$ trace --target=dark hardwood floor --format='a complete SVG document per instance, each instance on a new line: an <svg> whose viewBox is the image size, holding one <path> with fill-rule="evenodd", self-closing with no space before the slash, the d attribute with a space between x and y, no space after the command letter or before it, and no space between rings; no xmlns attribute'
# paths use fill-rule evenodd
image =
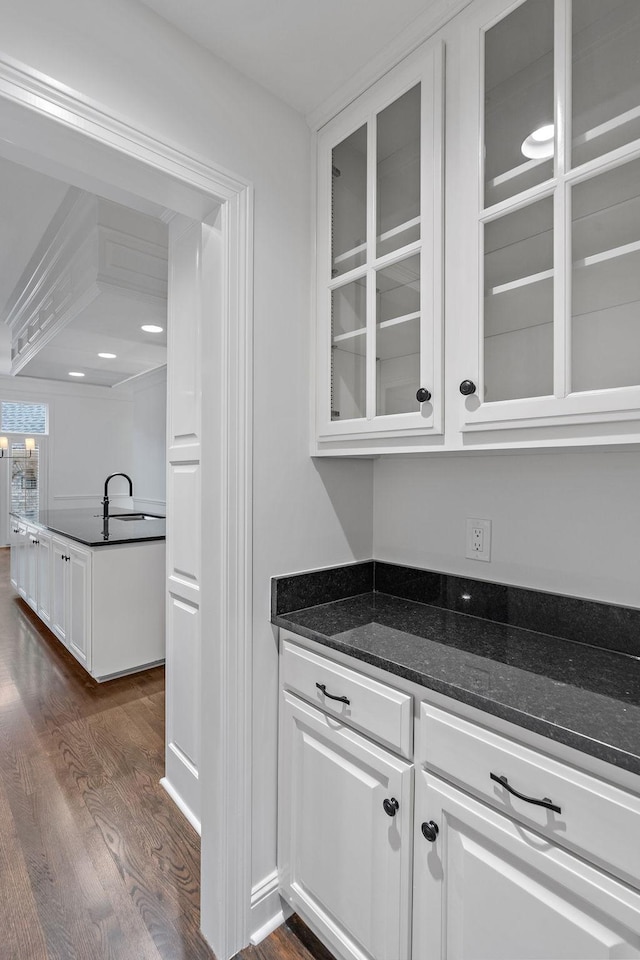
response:
<svg viewBox="0 0 640 960"><path fill-rule="evenodd" d="M164 770L164 670L160 668L99 685L93 681L9 586L9 550L0 548L0 960L208 960L214 956L199 933L199 838L158 784ZM243 960L310 960L311 955L297 935L295 921L237 956Z"/></svg>

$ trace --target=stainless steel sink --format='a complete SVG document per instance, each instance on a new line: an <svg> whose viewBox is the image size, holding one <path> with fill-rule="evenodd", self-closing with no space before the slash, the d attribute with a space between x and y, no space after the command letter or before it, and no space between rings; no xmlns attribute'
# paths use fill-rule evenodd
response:
<svg viewBox="0 0 640 960"><path fill-rule="evenodd" d="M165 519L163 517L159 517L154 515L149 515L141 513L137 514L110 515L108 519L111 520L132 521Z"/></svg>

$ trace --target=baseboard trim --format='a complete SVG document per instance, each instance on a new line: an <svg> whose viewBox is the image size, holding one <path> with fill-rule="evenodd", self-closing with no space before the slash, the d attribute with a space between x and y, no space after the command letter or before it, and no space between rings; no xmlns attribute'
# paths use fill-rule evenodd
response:
<svg viewBox="0 0 640 960"><path fill-rule="evenodd" d="M256 946L282 924L285 920L284 912L281 910L265 924L251 935L250 940L251 945Z"/></svg>
<svg viewBox="0 0 640 960"><path fill-rule="evenodd" d="M251 945L257 945L285 921L292 911L281 898L278 891L278 873L276 868L252 888L251 899L250 929L251 931L250 940Z"/></svg>
<svg viewBox="0 0 640 960"><path fill-rule="evenodd" d="M171 798L181 812L200 836L201 834L201 823L168 780L165 776L159 781L162 787Z"/></svg>

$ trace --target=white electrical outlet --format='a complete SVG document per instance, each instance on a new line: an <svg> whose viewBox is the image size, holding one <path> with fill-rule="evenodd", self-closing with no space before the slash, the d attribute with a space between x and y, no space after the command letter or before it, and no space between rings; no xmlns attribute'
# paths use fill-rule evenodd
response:
<svg viewBox="0 0 640 960"><path fill-rule="evenodd" d="M473 518L466 521L466 557L470 559L486 561L490 561L491 557L491 520L477 519Z"/></svg>

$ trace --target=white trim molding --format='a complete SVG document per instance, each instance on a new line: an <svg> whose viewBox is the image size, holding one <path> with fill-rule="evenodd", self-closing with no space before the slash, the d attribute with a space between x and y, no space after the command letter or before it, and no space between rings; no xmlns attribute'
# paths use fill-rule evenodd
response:
<svg viewBox="0 0 640 960"><path fill-rule="evenodd" d="M252 945L257 945L278 927L292 912L291 908L283 901L278 892L279 882L278 872L276 868L251 889L251 932L250 941Z"/></svg>
<svg viewBox="0 0 640 960"><path fill-rule="evenodd" d="M201 835L201 822L183 800L179 793L171 784L165 776L159 780L160 784L198 834Z"/></svg>
<svg viewBox="0 0 640 960"><path fill-rule="evenodd" d="M216 323L203 323L202 350L193 363L207 365L202 401L204 434L201 493L198 504L201 526L207 533L202 552L203 621L206 625L200 678L202 703L201 732L204 745L200 774L203 788L201 922L203 932L219 960L227 960L248 944L251 907L251 769L252 515L252 357L253 193L249 182L134 127L126 119L110 114L99 104L30 67L0 55L0 156L33 166L78 186L137 207L152 202L207 225L215 225L219 239L217 257L213 249L203 255L202 283L209 299L215 289Z"/></svg>

